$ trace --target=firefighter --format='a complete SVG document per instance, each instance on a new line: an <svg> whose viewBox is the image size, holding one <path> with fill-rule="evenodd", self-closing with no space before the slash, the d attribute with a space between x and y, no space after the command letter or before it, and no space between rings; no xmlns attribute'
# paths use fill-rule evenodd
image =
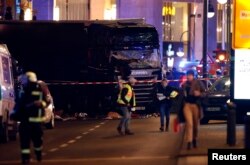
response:
<svg viewBox="0 0 250 165"><path fill-rule="evenodd" d="M119 107L121 111L122 117L119 124L117 128L118 133L121 135L129 135L133 135L134 133L130 131L129 127L129 123L131 119L131 111L134 111L134 108L136 104L135 100L135 96L133 88L134 84L135 86L136 80L132 77L130 77L127 84L123 84L122 88L119 93L118 96L117 102ZM123 131L123 127L125 130L125 132L124 132Z"/></svg>
<svg viewBox="0 0 250 165"><path fill-rule="evenodd" d="M44 120L44 108L49 104L49 100L47 99L45 94L43 91L42 86L38 83L36 75L34 72L27 72L19 78L22 86L22 87L17 98L13 113L11 115L12 120L20 121L19 130L20 142L21 152L22 164L29 164L30 160L30 143L33 142L34 149L36 156L37 161L40 162L42 159L42 146L43 142L42 137L43 135L42 124Z"/></svg>

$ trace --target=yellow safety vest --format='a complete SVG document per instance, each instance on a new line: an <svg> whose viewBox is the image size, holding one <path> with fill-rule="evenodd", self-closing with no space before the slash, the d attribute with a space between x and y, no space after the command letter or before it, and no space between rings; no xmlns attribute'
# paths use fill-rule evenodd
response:
<svg viewBox="0 0 250 165"><path fill-rule="evenodd" d="M128 90L127 95L126 93L125 99L128 101L126 102L130 102L133 97L133 105L131 106L136 106L135 97L133 90L133 89L130 85L126 84L124 84L123 88L127 88ZM122 90L121 89L118 96L117 103L120 104L124 105L127 103L123 103L125 102L121 99L121 94Z"/></svg>

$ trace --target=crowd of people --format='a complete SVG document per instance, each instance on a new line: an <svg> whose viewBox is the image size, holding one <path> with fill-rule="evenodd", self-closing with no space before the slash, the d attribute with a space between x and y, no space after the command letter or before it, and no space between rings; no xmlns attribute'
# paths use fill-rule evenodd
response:
<svg viewBox="0 0 250 165"><path fill-rule="evenodd" d="M180 123L181 122L185 123L185 137L187 145L187 149L189 150L197 147L198 135L200 120L202 117L201 98L205 91L205 86L201 81L196 78L195 70L188 70L186 73L186 81L185 81L179 85L181 86L177 88L169 84L170 81L166 78L163 78L160 84L158 84L156 95L157 101L157 109L160 116L160 126L159 130L162 132L165 131L169 131L170 114L170 110L172 106L173 101L178 97L179 105L177 119ZM129 128L129 124L131 117L132 109L136 106L135 99L135 95L133 90L133 86L137 81L133 78L129 78L128 83L122 82L123 86L121 86L117 102L122 115L121 120L117 128L118 133L121 135L133 135ZM124 127L125 133L123 130Z"/></svg>

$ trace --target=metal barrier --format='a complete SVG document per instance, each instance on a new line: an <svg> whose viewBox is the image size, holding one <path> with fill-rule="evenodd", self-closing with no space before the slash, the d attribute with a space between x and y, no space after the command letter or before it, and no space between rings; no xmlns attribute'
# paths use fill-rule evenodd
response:
<svg viewBox="0 0 250 165"><path fill-rule="evenodd" d="M245 149L250 149L250 112L247 112L246 116L245 117L245 140L244 138L245 144Z"/></svg>
<svg viewBox="0 0 250 165"><path fill-rule="evenodd" d="M228 114L227 117L227 144L231 146L235 146L236 142L236 105L232 102L231 102L227 103Z"/></svg>

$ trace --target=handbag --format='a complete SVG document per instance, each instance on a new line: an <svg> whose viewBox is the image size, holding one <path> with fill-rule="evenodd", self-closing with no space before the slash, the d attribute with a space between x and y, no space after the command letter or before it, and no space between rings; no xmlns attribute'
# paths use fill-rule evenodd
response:
<svg viewBox="0 0 250 165"><path fill-rule="evenodd" d="M177 117L175 119L174 117L173 124L173 129L174 133L176 133L180 132L180 123Z"/></svg>

